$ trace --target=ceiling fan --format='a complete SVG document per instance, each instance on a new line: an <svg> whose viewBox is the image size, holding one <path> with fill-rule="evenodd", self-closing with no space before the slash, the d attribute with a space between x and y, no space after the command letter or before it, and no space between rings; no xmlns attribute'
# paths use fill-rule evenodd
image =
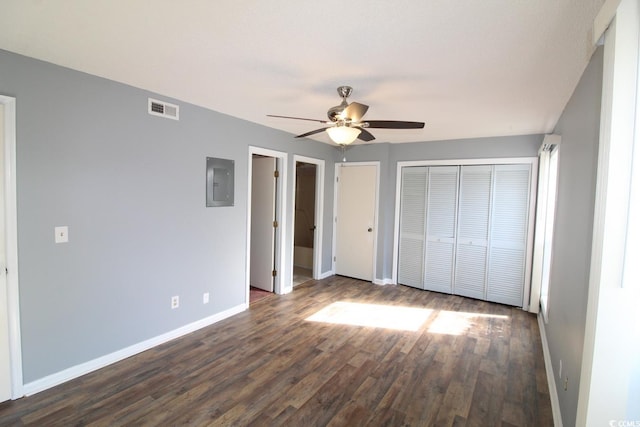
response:
<svg viewBox="0 0 640 427"><path fill-rule="evenodd" d="M329 109L327 115L329 120L323 120L277 115L266 115L271 117L310 121L322 123L327 126L295 136L298 138L310 136L325 131L327 132L332 141L343 147L352 143L357 139L367 142L375 140L375 138L367 129L379 128L384 129L419 129L424 128L425 122L382 120L362 120L362 118L368 110L369 106L356 102L348 103L347 99L351 94L353 90L351 86L341 86L337 88L339 96L343 99L340 104Z"/></svg>

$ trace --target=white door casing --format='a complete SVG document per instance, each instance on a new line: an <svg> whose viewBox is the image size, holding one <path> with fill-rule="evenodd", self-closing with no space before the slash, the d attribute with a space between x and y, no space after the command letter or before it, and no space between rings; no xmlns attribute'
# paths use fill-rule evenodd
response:
<svg viewBox="0 0 640 427"><path fill-rule="evenodd" d="M11 398L11 369L8 310L8 301L6 269L6 247L4 210L0 208L0 402L5 401ZM4 206L4 105L0 104L0 206Z"/></svg>
<svg viewBox="0 0 640 427"><path fill-rule="evenodd" d="M252 173L253 155L256 155L275 158L279 171L279 177L276 181L277 197L275 209L279 225L276 230L275 259L277 273L273 285L275 294L285 294L292 291L292 278L290 274L292 270L292 260L286 257L285 249L289 246L279 243L286 241L286 231L290 229L285 207L287 203L286 193L288 154L284 152L253 146L248 146L247 173L247 203L246 242L245 285L245 306L249 307L250 295L251 253L251 213Z"/></svg>
<svg viewBox="0 0 640 427"><path fill-rule="evenodd" d="M251 251L250 282L251 286L268 291L273 292L273 278L275 247L275 232L274 228L276 199L276 189L274 173L276 169L276 159L269 157L254 157L252 161L251 222Z"/></svg>
<svg viewBox="0 0 640 427"><path fill-rule="evenodd" d="M1 381L2 395L1 401L9 398L16 399L23 396L19 301L17 235L16 180L16 98L0 95L0 104L3 108L0 114L3 118L3 125L0 133L3 144L1 148L2 156L1 166L2 184L0 188L2 195L2 201L0 205L4 222L2 229L3 236L1 240L3 257L0 273L1 277L0 290L0 315L2 319L0 323L1 333L0 352L3 352L1 367L4 373ZM6 377L7 368L9 373Z"/></svg>
<svg viewBox="0 0 640 427"><path fill-rule="evenodd" d="M373 282L374 275L376 238L377 232L376 216L379 163L349 163L336 165L336 198L334 270L337 274Z"/></svg>

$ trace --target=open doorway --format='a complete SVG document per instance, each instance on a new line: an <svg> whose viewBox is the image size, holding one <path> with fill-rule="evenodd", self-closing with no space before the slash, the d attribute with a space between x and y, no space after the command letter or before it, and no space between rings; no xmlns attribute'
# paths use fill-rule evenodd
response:
<svg viewBox="0 0 640 427"><path fill-rule="evenodd" d="M320 279L321 263L322 210L324 171L324 161L296 155L294 159L295 172L293 190L294 222L292 283L294 287L313 279Z"/></svg>
<svg viewBox="0 0 640 427"><path fill-rule="evenodd" d="M286 154L274 151L253 147L249 147L248 229L247 234L247 272L246 301L248 305L275 293L280 294L288 292L283 283L282 272L284 271L283 232L286 223L284 214L285 196L283 183L286 182Z"/></svg>
<svg viewBox="0 0 640 427"><path fill-rule="evenodd" d="M316 227L315 222L315 198L316 176L316 164L301 162L296 162L295 166L296 174L294 221L293 286L296 286L312 279L313 275L313 253Z"/></svg>

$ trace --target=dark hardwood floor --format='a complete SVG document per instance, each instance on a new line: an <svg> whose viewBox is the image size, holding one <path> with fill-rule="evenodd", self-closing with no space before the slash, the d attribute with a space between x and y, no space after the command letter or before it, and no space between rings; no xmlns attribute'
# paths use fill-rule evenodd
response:
<svg viewBox="0 0 640 427"><path fill-rule="evenodd" d="M71 426L155 425L358 426L549 426L553 424L539 331L535 316L515 308L459 297L416 290L402 286L379 286L338 276L297 286L292 294L268 298L251 305L248 311L105 368L30 397L0 404L0 425ZM360 326L304 320L324 313L334 322L375 323L379 326ZM417 331L385 328L381 325L395 326L416 323ZM330 309L317 313L334 302Z"/></svg>

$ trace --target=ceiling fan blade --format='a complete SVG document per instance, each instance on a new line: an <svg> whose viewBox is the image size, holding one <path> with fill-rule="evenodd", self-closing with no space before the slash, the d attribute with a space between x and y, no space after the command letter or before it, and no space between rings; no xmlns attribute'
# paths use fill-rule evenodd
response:
<svg viewBox="0 0 640 427"><path fill-rule="evenodd" d="M369 106L355 102L352 102L346 107L342 113L344 117L349 119L353 122L359 122L361 118L365 115L369 107Z"/></svg>
<svg viewBox="0 0 640 427"><path fill-rule="evenodd" d="M363 123L369 124L364 126L370 128L375 128L398 129L419 129L424 128L425 124L424 122L397 121L396 121L390 120L368 120Z"/></svg>
<svg viewBox="0 0 640 427"><path fill-rule="evenodd" d="M301 120L317 122L324 123L326 123L326 120L313 119L296 117L286 116L279 115L275 115L267 114L268 117L282 118L289 119Z"/></svg>
<svg viewBox="0 0 640 427"><path fill-rule="evenodd" d="M361 131L357 138L363 141L367 142L375 140L375 137L371 133L364 129L358 126L353 126L357 128Z"/></svg>
<svg viewBox="0 0 640 427"><path fill-rule="evenodd" d="M321 128L302 134L298 135L294 138L298 138L310 136L315 134L320 133L326 130L326 128Z"/></svg>

